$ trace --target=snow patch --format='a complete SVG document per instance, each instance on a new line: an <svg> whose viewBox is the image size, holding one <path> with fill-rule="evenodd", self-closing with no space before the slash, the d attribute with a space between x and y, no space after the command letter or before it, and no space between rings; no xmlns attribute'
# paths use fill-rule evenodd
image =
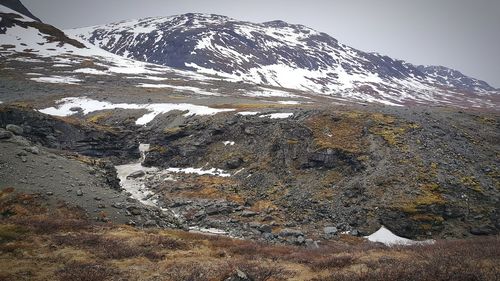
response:
<svg viewBox="0 0 500 281"><path fill-rule="evenodd" d="M227 145L231 146L235 145L235 142L233 141L224 141L222 142L226 147Z"/></svg>
<svg viewBox="0 0 500 281"><path fill-rule="evenodd" d="M71 84L76 85L80 82L82 82L82 80L74 78L75 77L55 76L51 76L49 77L44 77L34 78L30 78L30 80L31 80L42 83L46 83L63 84Z"/></svg>
<svg viewBox="0 0 500 281"><path fill-rule="evenodd" d="M259 117L268 117L272 119L285 119L290 117L294 115L294 113L273 113L271 114L262 115Z"/></svg>
<svg viewBox="0 0 500 281"><path fill-rule="evenodd" d="M426 244L430 244L434 243L434 240L416 241L402 237L396 235L389 230L383 226L382 225L380 229L379 230L372 234L368 236L365 236L369 241L382 243L388 246L401 245L407 245Z"/></svg>
<svg viewBox="0 0 500 281"><path fill-rule="evenodd" d="M175 173L198 174L196 175L210 175L223 177L227 177L231 176L231 175L223 170L217 169L218 168L213 168L205 170L200 168L168 168L167 171Z"/></svg>
<svg viewBox="0 0 500 281"><path fill-rule="evenodd" d="M64 98L56 102L56 106L43 109L38 111L49 115L60 116L67 116L75 114L77 112L70 110L73 108L81 108L81 110L85 115L95 111L117 109L146 110L150 112L139 118L136 122L137 125L145 125L152 121L156 116L165 113L175 110L184 111L188 111L183 116L202 115L213 115L222 112L232 111L235 109L218 109L197 105L184 103L180 104L161 103L155 104L135 104L103 102L85 97L71 97L67 98Z"/></svg>
<svg viewBox="0 0 500 281"><path fill-rule="evenodd" d="M75 73L81 73L95 75L112 75L109 72L95 69L91 68L82 68L80 69L74 70Z"/></svg>

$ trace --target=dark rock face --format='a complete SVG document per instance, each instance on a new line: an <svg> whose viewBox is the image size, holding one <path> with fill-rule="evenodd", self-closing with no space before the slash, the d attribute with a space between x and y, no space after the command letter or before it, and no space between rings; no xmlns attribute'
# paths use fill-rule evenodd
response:
<svg viewBox="0 0 500 281"><path fill-rule="evenodd" d="M495 159L486 147L498 147L493 141L498 134L495 121L489 121L491 125L477 125L477 120L498 120L495 116L482 117L461 113L415 111L388 109L386 113L347 113L315 110L298 112L291 118L273 120L256 116L243 116L232 114L220 114L214 117L191 118L174 132L157 127L143 137L152 145L152 149L146 156L145 165L161 167L202 167L223 169L232 176L226 180L204 179L202 183L196 183L196 176L185 176L187 181L180 180L170 184L151 183L152 187L159 185L169 205L181 214L185 214L187 220L208 227L215 225L247 235L255 235L267 241L281 241L280 236L274 234L277 227L301 230L304 239L281 237L292 244L313 237L334 238L335 233L347 232L353 235L368 235L384 224L398 235L411 238L449 237L498 233L498 217L492 210L499 198L492 175ZM225 204L202 197L178 198L171 202L179 192L199 192L208 185L220 192L218 199L238 195L238 201ZM473 143L478 136L488 144L477 146ZM264 230L260 229L263 221L268 227ZM159 122L164 126L170 127L168 122ZM239 165L227 165L234 160ZM225 145L229 140L235 145Z"/></svg>
<svg viewBox="0 0 500 281"><path fill-rule="evenodd" d="M110 157L118 161L139 158L138 143L129 131L117 129L101 130L90 125L80 124L75 124L68 122L33 111L12 107L0 109L0 126L4 127L9 124L14 128L16 132L21 134L32 141L47 147L73 151L87 156L98 157Z"/></svg>

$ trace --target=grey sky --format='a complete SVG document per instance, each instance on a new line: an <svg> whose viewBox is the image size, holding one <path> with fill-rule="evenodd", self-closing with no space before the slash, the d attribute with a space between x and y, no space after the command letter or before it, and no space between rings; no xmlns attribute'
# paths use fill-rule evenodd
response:
<svg viewBox="0 0 500 281"><path fill-rule="evenodd" d="M44 21L61 28L73 28L107 23L127 19L151 16L165 16L191 12L215 13L253 22L261 22L279 19L292 23L299 23L329 34L343 43L364 51L373 51L416 64L441 65L457 69L467 75L484 80L500 89L500 0L345 0L341 1L329 0L251 0L247 1L231 0L63 0L22 0L25 6Z"/></svg>

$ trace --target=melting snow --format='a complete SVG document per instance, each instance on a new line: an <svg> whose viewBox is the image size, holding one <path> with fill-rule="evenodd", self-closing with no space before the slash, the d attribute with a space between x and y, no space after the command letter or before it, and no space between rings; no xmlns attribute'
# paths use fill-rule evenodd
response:
<svg viewBox="0 0 500 281"><path fill-rule="evenodd" d="M297 105L301 103L298 101L278 101L278 103L286 105Z"/></svg>
<svg viewBox="0 0 500 281"><path fill-rule="evenodd" d="M177 173L196 174L201 175L211 175L223 177L227 177L231 176L231 175L223 170L217 169L218 168L213 168L206 170L199 168L169 168L165 170L172 172Z"/></svg>
<svg viewBox="0 0 500 281"><path fill-rule="evenodd" d="M217 109L204 106L183 103L179 104L162 103L154 104L135 104L119 103L115 104L110 102L104 102L87 98L88 97L71 97L67 98L64 98L56 102L57 106L39 110L43 113L56 116L67 116L75 114L77 112L70 110L73 108L80 108L85 115L95 111L115 109L132 109L136 110L143 109L150 112L139 118L136 122L137 125L145 125L152 121L157 115L175 110L184 111L188 111L183 116L202 115L213 115L220 112L232 111L235 109Z"/></svg>
<svg viewBox="0 0 500 281"><path fill-rule="evenodd" d="M30 80L31 80L42 83L46 83L65 84L79 84L77 83L82 81L80 80L72 77L58 76L51 76L49 77L44 77L34 78L30 78Z"/></svg>
<svg viewBox="0 0 500 281"><path fill-rule="evenodd" d="M223 141L223 143L225 146L230 145L231 146L235 145L235 142L233 141Z"/></svg>
<svg viewBox="0 0 500 281"><path fill-rule="evenodd" d="M210 96L220 96L220 94L206 91L199 88L188 86L179 86L164 84L152 84L142 83L137 86L137 87L148 88L171 88L175 90L176 91L188 91L192 92L196 94Z"/></svg>
<svg viewBox="0 0 500 281"><path fill-rule="evenodd" d="M290 117L293 116L294 113L273 113L271 114L262 115L259 117L268 117L272 119L285 119Z"/></svg>
<svg viewBox="0 0 500 281"><path fill-rule="evenodd" d="M389 230L383 226L379 229L379 230L372 234L368 236L365 236L369 241L382 243L388 246L401 245L405 245L426 244L430 244L434 243L434 240L416 241L401 237L396 235Z"/></svg>
<svg viewBox="0 0 500 281"><path fill-rule="evenodd" d="M74 70L75 73L80 73L96 75L112 75L109 72L95 69L91 68L82 68L80 69Z"/></svg>
<svg viewBox="0 0 500 281"><path fill-rule="evenodd" d="M245 116L253 115L257 115L261 113L259 112L244 111L242 112L237 112L237 114Z"/></svg>

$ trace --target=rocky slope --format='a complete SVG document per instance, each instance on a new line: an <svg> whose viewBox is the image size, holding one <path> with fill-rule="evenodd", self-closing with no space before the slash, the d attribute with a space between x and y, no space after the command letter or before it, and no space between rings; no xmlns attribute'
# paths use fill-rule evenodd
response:
<svg viewBox="0 0 500 281"><path fill-rule="evenodd" d="M496 234L499 229L498 113L494 107L489 110L469 108L461 110L451 107L396 107L357 102L373 100L356 91L354 96L332 95L247 83L132 60L112 54L74 38L57 29L0 6L1 32L0 104L0 127L16 131L27 148L35 146L49 156L31 156L24 147L11 143L12 136L1 131L7 140L2 158L3 167L0 188L11 187L35 193L52 192L54 197L82 207L93 216L98 203L109 207L116 202L107 197L117 194L121 203L112 211L129 216L116 216L119 223L130 220L140 226L188 227L276 243L293 243L304 245L338 238L342 232L357 236L373 233L383 225L397 234L411 238L441 238ZM323 53L325 57L332 51L350 63L340 65L348 73L375 73L387 81L425 78L433 93L438 82L429 82L427 75L450 81L451 87L458 91L479 87L473 98L450 92L443 104L457 106L495 106L494 94L481 82L464 77L459 73L440 67L416 67L353 50L307 28L295 26L298 31L311 33L294 44L283 41L281 46L300 49L306 43L312 47L322 39L334 49ZM258 30L247 35L259 37L259 30L288 30L290 26L277 22L261 25L241 24L224 18L189 15L177 19L187 27L213 25L216 30L222 22L228 29L250 25ZM82 178L88 183L89 191L101 194L102 201L66 192L67 185L78 185ZM31 169L38 178L49 172L57 181L51 191L50 180L38 186L35 178L27 177L23 160L35 162ZM130 193L118 193L118 176L112 165L120 165L121 185L130 184ZM141 166L139 159L139 144L151 144ZM296 33L290 31L284 35L265 35L288 40ZM75 176L68 176L57 168L67 166ZM62 156L57 161L45 163L52 153ZM311 68L335 64L311 61ZM86 169L96 169L101 176L94 178ZM337 71L328 82L338 85ZM380 60L388 60L385 75ZM407 95L415 102L423 96ZM192 18L198 21L184 22L182 18ZM161 210L167 210L168 216L163 218ZM214 46L206 45L202 53ZM347 71L348 64L357 66Z"/></svg>
<svg viewBox="0 0 500 281"><path fill-rule="evenodd" d="M468 77L457 71L443 67L419 66L378 54L363 52L340 43L330 36L307 27L279 21L268 22L259 24L244 22L218 15L194 14L186 14L177 16L139 19L66 31L111 52L133 59L216 75L229 79L300 90L352 100L375 102L394 105L413 104L439 104L446 105L492 107L498 104L499 91L483 81Z"/></svg>

